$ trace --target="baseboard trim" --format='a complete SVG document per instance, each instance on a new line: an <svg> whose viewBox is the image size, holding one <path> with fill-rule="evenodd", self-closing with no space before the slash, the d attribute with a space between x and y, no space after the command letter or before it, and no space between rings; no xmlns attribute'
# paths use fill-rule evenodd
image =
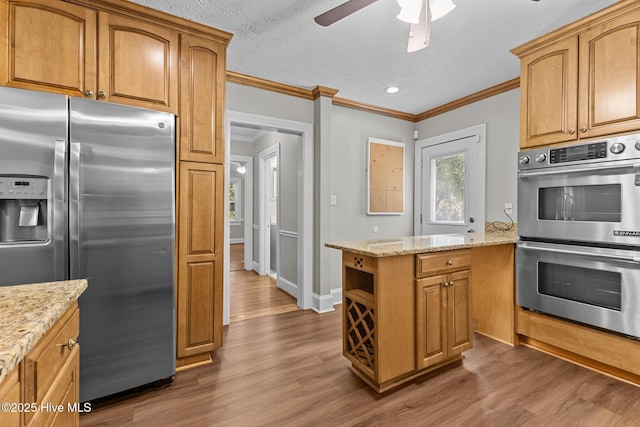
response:
<svg viewBox="0 0 640 427"><path fill-rule="evenodd" d="M258 273L260 270L259 262L258 264L256 261L252 261L252 270Z"/></svg>
<svg viewBox="0 0 640 427"><path fill-rule="evenodd" d="M334 311L333 305L333 297L331 294L325 295L318 295L317 293L313 293L313 305L312 309L319 313L325 313L329 312Z"/></svg>
<svg viewBox="0 0 640 427"><path fill-rule="evenodd" d="M297 299L298 297L298 286L294 283L288 280L281 276L280 276L277 281L278 287L285 292L289 294L293 297Z"/></svg>
<svg viewBox="0 0 640 427"><path fill-rule="evenodd" d="M331 293L333 300L333 305L341 304L342 302L342 288L331 289Z"/></svg>
<svg viewBox="0 0 640 427"><path fill-rule="evenodd" d="M244 244L244 238L231 238L230 240L230 244Z"/></svg>

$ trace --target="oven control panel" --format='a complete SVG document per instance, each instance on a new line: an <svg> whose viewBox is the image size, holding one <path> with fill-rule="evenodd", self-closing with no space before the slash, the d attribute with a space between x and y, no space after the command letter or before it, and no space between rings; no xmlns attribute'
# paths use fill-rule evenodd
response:
<svg viewBox="0 0 640 427"><path fill-rule="evenodd" d="M600 142L598 143L586 144L549 150L549 160L551 164L562 163L585 160L607 158L607 142Z"/></svg>
<svg viewBox="0 0 640 427"><path fill-rule="evenodd" d="M545 148L533 149L519 152L518 165L519 171L575 164L585 164L623 160L640 160L640 134L632 134L634 135L614 136L603 140L568 144L563 146L556 146Z"/></svg>

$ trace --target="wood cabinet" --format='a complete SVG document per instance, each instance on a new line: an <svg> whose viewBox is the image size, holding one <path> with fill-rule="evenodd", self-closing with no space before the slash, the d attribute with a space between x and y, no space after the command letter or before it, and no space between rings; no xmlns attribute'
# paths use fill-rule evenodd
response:
<svg viewBox="0 0 640 427"><path fill-rule="evenodd" d="M81 410L79 399L79 346L76 342L79 334L79 308L75 302L57 321L23 358L19 365L0 384L0 403L7 403L16 405L0 411L0 425L4 427L31 426L62 426L66 427L79 426L79 414Z"/></svg>
<svg viewBox="0 0 640 427"><path fill-rule="evenodd" d="M177 308L178 313L177 344L178 365L209 361L210 357L209 352L222 346L222 262L224 210L224 169L222 165L186 162L180 162L180 199L179 244Z"/></svg>
<svg viewBox="0 0 640 427"><path fill-rule="evenodd" d="M225 64L224 46L214 42L190 35L183 35L181 41L181 85L180 89L182 96L180 105L181 129L181 139L180 160L191 161L224 164L224 138L223 133L224 129L223 116L224 112Z"/></svg>
<svg viewBox="0 0 640 427"><path fill-rule="evenodd" d="M66 2L46 0L32 0L28 1L4 0L0 4L8 19L1 19L7 30L8 40L4 47L3 57L6 69L1 71L4 84L10 86L54 92L177 113L178 89L178 32L145 21Z"/></svg>
<svg viewBox="0 0 640 427"><path fill-rule="evenodd" d="M20 385L18 369L14 369L14 371L7 376L0 384L0 403L16 404L20 402ZM22 413L18 411L12 411L0 410L0 426L7 427L16 427L21 425Z"/></svg>
<svg viewBox="0 0 640 427"><path fill-rule="evenodd" d="M343 251L343 354L352 364L352 371L378 392L382 392L433 370L461 359L461 353L472 347L470 253L467 249L430 254L371 257Z"/></svg>
<svg viewBox="0 0 640 427"><path fill-rule="evenodd" d="M632 131L640 130L640 4L627 0L552 33L512 50L521 60L521 125L520 146L524 148Z"/></svg>
<svg viewBox="0 0 640 427"><path fill-rule="evenodd" d="M95 10L61 1L41 0L22 1L12 0L2 0L0 4L0 19L1 33L7 37L0 45L0 81L2 85L60 93L83 98L86 90L95 90L96 86L97 13Z"/></svg>
<svg viewBox="0 0 640 427"><path fill-rule="evenodd" d="M415 257L410 255L377 258L369 257L343 251L343 354L352 364L352 371L376 390L382 392L410 379L415 372L414 293L413 289Z"/></svg>
<svg viewBox="0 0 640 427"><path fill-rule="evenodd" d="M105 12L99 12L99 51L98 60L99 66L97 91L94 95L97 99L176 113L178 98L178 62L179 36L177 31L165 28L136 19Z"/></svg>
<svg viewBox="0 0 640 427"><path fill-rule="evenodd" d="M437 254L417 255L417 264L422 267L422 273L418 275L427 277L416 280L416 364L418 369L425 368L439 364L448 359L458 355L472 347L473 338L471 322L471 297L470 250L461 250ZM448 274L437 274L445 270ZM436 275L429 276L430 271Z"/></svg>

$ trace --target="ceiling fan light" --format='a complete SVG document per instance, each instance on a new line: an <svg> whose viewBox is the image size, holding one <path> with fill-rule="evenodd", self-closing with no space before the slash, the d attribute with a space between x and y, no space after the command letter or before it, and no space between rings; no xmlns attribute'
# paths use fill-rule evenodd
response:
<svg viewBox="0 0 640 427"><path fill-rule="evenodd" d="M401 10L397 17L400 20L409 23L417 24L419 22L419 18L422 7L423 0L397 0L397 1L401 8Z"/></svg>
<svg viewBox="0 0 640 427"><path fill-rule="evenodd" d="M450 12L456 7L451 0L428 0L428 4L431 12L431 21L434 21L444 16Z"/></svg>

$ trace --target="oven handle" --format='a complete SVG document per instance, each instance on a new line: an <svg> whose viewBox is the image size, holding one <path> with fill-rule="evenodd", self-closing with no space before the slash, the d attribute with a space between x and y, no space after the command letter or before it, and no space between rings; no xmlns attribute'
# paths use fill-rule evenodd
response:
<svg viewBox="0 0 640 427"><path fill-rule="evenodd" d="M519 247L524 249L541 251L564 254L586 256L616 260L640 264L640 257L628 257L596 253L586 252L574 250L562 249L548 248L544 247L544 248L529 246L525 244L521 243Z"/></svg>
<svg viewBox="0 0 640 427"><path fill-rule="evenodd" d="M640 163L628 164L623 165L616 165L596 167L588 168L566 169L559 169L549 170L537 172L520 172L518 176L522 179L530 177L550 175L565 173L593 172L597 172L607 170L621 169L628 168L640 169Z"/></svg>

